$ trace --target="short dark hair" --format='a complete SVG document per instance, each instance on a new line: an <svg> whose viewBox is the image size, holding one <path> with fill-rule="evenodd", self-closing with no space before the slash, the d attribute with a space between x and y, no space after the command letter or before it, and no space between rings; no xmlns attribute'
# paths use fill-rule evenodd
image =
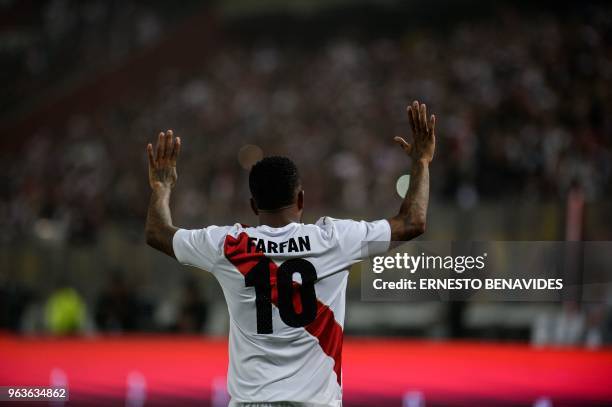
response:
<svg viewBox="0 0 612 407"><path fill-rule="evenodd" d="M297 167L290 158L279 156L266 157L259 161L251 168L249 176L249 185L252 196L258 208L264 210L275 210L293 204L295 200L296 192L301 183Z"/></svg>

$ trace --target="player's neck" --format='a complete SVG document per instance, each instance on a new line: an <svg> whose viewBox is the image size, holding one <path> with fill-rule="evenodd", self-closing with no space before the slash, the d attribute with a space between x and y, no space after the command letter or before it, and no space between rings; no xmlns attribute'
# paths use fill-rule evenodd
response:
<svg viewBox="0 0 612 407"><path fill-rule="evenodd" d="M271 227L278 228L282 227L294 222L301 222L300 215L297 211L295 207L292 207L273 212L259 212L259 225L266 225Z"/></svg>

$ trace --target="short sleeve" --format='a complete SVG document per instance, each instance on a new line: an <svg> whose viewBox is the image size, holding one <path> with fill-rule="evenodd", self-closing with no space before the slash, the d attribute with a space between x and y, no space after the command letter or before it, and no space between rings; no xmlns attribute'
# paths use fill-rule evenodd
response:
<svg viewBox="0 0 612 407"><path fill-rule="evenodd" d="M222 244L228 231L228 227L210 226L206 228L190 230L186 229L179 229L175 234L173 238L173 246L175 257L181 264L194 266L212 272L215 265L222 255Z"/></svg>
<svg viewBox="0 0 612 407"><path fill-rule="evenodd" d="M318 223L326 224L331 227L332 232L335 236L341 250L344 255L350 261L356 261L374 255L383 253L388 250L391 237L391 231L389 222L386 219L369 222L365 221L343 220L335 219L329 217L325 217L320 219ZM365 242L378 242L380 243L368 246L369 251L363 250Z"/></svg>

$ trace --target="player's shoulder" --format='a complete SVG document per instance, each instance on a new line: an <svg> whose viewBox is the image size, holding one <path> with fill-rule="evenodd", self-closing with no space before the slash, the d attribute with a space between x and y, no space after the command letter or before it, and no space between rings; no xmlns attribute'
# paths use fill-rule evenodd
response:
<svg viewBox="0 0 612 407"><path fill-rule="evenodd" d="M233 238L240 238L242 234L246 234L250 231L251 233L256 227L241 223L234 223L234 224L223 226L214 226L213 233L216 233L218 240L223 241L228 237Z"/></svg>
<svg viewBox="0 0 612 407"><path fill-rule="evenodd" d="M323 216L314 225L322 229L331 231L351 226L353 224L357 223L359 222L354 220L348 219L340 219L328 216Z"/></svg>
<svg viewBox="0 0 612 407"><path fill-rule="evenodd" d="M328 216L323 216L317 220L314 224L314 226L324 231L331 233L334 231L335 224L341 220Z"/></svg>
<svg viewBox="0 0 612 407"><path fill-rule="evenodd" d="M205 242L210 245L217 247L223 246L227 237L230 236L237 239L247 226L239 223L236 223L232 225L209 225L200 229L180 229L175 236L175 240L177 238L183 237L182 234L185 234L184 238L188 238L191 234L196 241Z"/></svg>
<svg viewBox="0 0 612 407"><path fill-rule="evenodd" d="M337 239L339 235L343 234L352 224L357 223L356 221L348 219L339 219L328 216L323 216L313 225L320 230L323 235L330 239Z"/></svg>

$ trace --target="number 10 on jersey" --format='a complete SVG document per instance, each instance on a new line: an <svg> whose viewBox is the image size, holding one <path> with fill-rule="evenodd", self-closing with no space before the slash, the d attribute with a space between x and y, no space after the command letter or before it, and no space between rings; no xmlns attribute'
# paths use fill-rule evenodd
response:
<svg viewBox="0 0 612 407"><path fill-rule="evenodd" d="M281 264L276 271L276 288L271 285L271 269L274 265L268 257L262 257L259 261L245 276L245 286L255 288L256 301L257 329L257 334L269 334L273 333L272 318L272 289L277 289L277 299L276 304L283 322L292 327L304 327L315 320L317 309L317 302L314 285L317 278L316 270L310 261L302 259L290 259ZM294 292L299 295L302 307L301 313L296 312L293 300ZM299 273L303 283L299 284L293 282L293 273Z"/></svg>

